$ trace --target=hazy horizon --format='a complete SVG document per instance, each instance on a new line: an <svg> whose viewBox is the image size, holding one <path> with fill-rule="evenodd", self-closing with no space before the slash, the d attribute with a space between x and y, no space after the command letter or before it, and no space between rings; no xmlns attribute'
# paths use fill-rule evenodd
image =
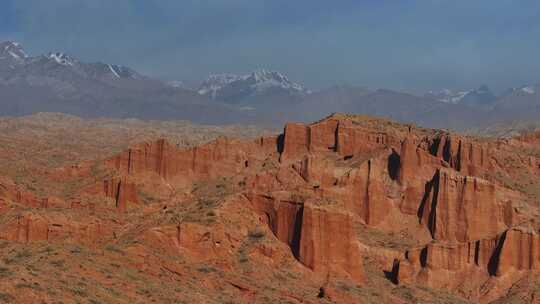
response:
<svg viewBox="0 0 540 304"><path fill-rule="evenodd" d="M399 90L417 94L442 88L457 89L470 89L486 84L497 92L521 85L540 82L538 54L540 50L540 21L536 17L540 11L540 3L536 1L489 1L342 1L338 3L319 0L290 2L278 0L269 1L221 0L197 1L152 1L134 0L108 1L54 0L45 2L36 0L6 0L0 13L0 40L20 41L31 55L52 51L63 51L84 61L101 61L129 66L149 76L195 84L210 74L221 73L243 74L262 68L281 71L293 80L315 90L340 84Z"/></svg>

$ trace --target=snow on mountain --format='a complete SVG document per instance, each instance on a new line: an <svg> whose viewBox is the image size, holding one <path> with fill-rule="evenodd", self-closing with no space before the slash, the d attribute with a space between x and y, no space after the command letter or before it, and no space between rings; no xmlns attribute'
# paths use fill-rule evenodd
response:
<svg viewBox="0 0 540 304"><path fill-rule="evenodd" d="M37 72L42 73L48 72L47 66L52 64L61 66L64 68L84 77L95 79L109 80L112 79L141 79L142 76L130 68L118 65L102 63L84 63L62 52L51 52L47 54L34 57L28 56L21 45L16 42L7 41L5 42L0 42L0 70L11 73L14 71L24 67L20 72L27 73L31 73L35 76Z"/></svg>
<svg viewBox="0 0 540 304"><path fill-rule="evenodd" d="M24 50L20 44L16 42L7 41L5 42L0 42L0 60L4 59L5 60L9 60L13 62L14 63L24 63L24 62L28 57Z"/></svg>
<svg viewBox="0 0 540 304"><path fill-rule="evenodd" d="M108 67L111 72L116 78L120 78L120 76L113 66L112 67L109 63L108 66Z"/></svg>
<svg viewBox="0 0 540 304"><path fill-rule="evenodd" d="M442 102L455 104L460 103L460 102L465 96L471 92L472 91L459 91L455 92L448 89L443 89L439 91L431 91L426 94L427 97L430 97L437 100Z"/></svg>
<svg viewBox="0 0 540 304"><path fill-rule="evenodd" d="M528 94L535 94L535 87L533 86L528 86L521 88L521 92L522 91Z"/></svg>
<svg viewBox="0 0 540 304"><path fill-rule="evenodd" d="M202 83L198 91L199 95L206 95L210 94L213 99L216 98L217 92L219 91L228 85L237 81L242 80L242 76L231 74L216 74L214 75L210 75L207 80Z"/></svg>
<svg viewBox="0 0 540 304"><path fill-rule="evenodd" d="M263 69L255 71L250 74L241 76L232 74L222 74L212 75L202 83L198 91L199 95L207 95L214 99L219 98L222 92L227 91L227 95L231 95L231 91L235 92L234 96L251 96L266 92L271 89L279 89L294 94L307 94L311 93L301 85L291 81L284 75L276 71L268 71Z"/></svg>
<svg viewBox="0 0 540 304"><path fill-rule="evenodd" d="M300 92L305 92L304 87L299 84L290 81L287 77L276 71L272 71L260 70L261 71L256 71L249 75L246 80L251 83L252 83L252 87L259 91L263 91L269 88L275 87L279 87L283 89L295 91Z"/></svg>
<svg viewBox="0 0 540 304"><path fill-rule="evenodd" d="M531 85L527 84L520 87L515 87L510 89L506 91L502 94L502 97L507 97L512 95L523 96L535 95L538 91L538 89L540 85Z"/></svg>
<svg viewBox="0 0 540 304"><path fill-rule="evenodd" d="M137 72L127 67L118 65L111 64L107 64L109 70L114 78L131 79L139 79L142 77Z"/></svg>
<svg viewBox="0 0 540 304"><path fill-rule="evenodd" d="M527 94L532 95L536 93L537 91L537 86L533 85L526 85L516 89L513 89L513 91L518 91L518 92Z"/></svg>
<svg viewBox="0 0 540 304"><path fill-rule="evenodd" d="M167 81L167 85L173 88L177 88L186 89L188 88L186 84L182 81L177 80Z"/></svg>
<svg viewBox="0 0 540 304"><path fill-rule="evenodd" d="M456 104L460 104L460 103L472 105L487 105L493 103L496 99L496 97L487 86L484 85L476 89L465 91L453 91L448 89L444 89L437 92L431 91L426 94L426 96L437 100L442 102Z"/></svg>
<svg viewBox="0 0 540 304"><path fill-rule="evenodd" d="M60 52L55 52L53 53L49 53L47 57L52 60L61 65L68 66L72 66L78 62L64 53Z"/></svg>

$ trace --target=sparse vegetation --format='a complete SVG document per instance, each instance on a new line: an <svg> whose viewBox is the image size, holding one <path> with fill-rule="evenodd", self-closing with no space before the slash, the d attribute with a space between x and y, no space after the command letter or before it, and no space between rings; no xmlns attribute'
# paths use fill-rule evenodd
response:
<svg viewBox="0 0 540 304"><path fill-rule="evenodd" d="M15 256L15 257L16 260L20 260L25 259L32 256L32 255L31 251L25 248L23 248L20 252L19 250Z"/></svg>
<svg viewBox="0 0 540 304"><path fill-rule="evenodd" d="M83 287L76 287L69 289L69 290L73 295L84 298L88 297L88 295L86 291L85 291Z"/></svg>
<svg viewBox="0 0 540 304"><path fill-rule="evenodd" d="M4 267L0 267L0 278L7 278L13 275L12 271L8 268Z"/></svg>
<svg viewBox="0 0 540 304"><path fill-rule="evenodd" d="M197 271L204 273L209 273L216 272L216 269L210 266L208 266L204 265L206 266L202 266L198 268L197 267Z"/></svg>
<svg viewBox="0 0 540 304"><path fill-rule="evenodd" d="M116 245L112 244L109 244L105 246L105 249L111 252L113 252L124 255L124 251Z"/></svg>
<svg viewBox="0 0 540 304"><path fill-rule="evenodd" d="M15 288L20 289L32 289L34 290L41 291L44 289L37 283L17 283L16 285L15 283Z"/></svg>
<svg viewBox="0 0 540 304"><path fill-rule="evenodd" d="M266 232L261 228L257 228L248 232L248 236L252 239L258 240L263 238L266 236Z"/></svg>
<svg viewBox="0 0 540 304"><path fill-rule="evenodd" d="M0 292L0 301L2 301L4 303L12 303L16 300L15 299L11 294Z"/></svg>
<svg viewBox="0 0 540 304"><path fill-rule="evenodd" d="M63 260L52 260L54 261L50 261L50 264L58 268L63 268L65 265L65 261Z"/></svg>

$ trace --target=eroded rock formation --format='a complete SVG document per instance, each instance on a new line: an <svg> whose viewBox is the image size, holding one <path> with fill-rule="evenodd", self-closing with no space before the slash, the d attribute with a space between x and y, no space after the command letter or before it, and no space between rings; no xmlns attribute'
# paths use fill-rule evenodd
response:
<svg viewBox="0 0 540 304"><path fill-rule="evenodd" d="M128 205L132 204L136 205L139 204L139 200L136 187L134 183L129 182L125 180L113 179L103 181L103 192L106 196L111 198L115 200L115 205L119 210L124 211L128 208Z"/></svg>
<svg viewBox="0 0 540 304"><path fill-rule="evenodd" d="M313 124L288 123L281 135L248 140L220 138L196 147L181 149L163 140L141 144L106 160L104 165L113 173L104 180L95 178L93 187L82 188L88 195L66 200L53 197L40 198L22 193L11 183L0 184L0 215L4 216L0 229L0 238L24 243L41 242L71 242L94 245L102 241L125 245L130 257L140 265L167 256L173 257L166 269L170 272L178 271L178 260L210 264L227 272L243 269L245 275L256 275L248 271L253 265L290 268L317 285L317 298L338 299L353 303L350 290L375 283L373 276L384 276L392 282L412 289L420 285L444 290L474 302L485 302L503 297L514 282L540 269L539 210L537 136L501 142L458 135L359 116L334 115ZM234 291L253 297L252 286L234 283ZM68 175L67 179L91 173L89 165ZM357 287L335 288L345 281ZM514 145L523 148L517 152L508 148ZM69 209L63 217L54 212ZM202 272L216 271L204 266ZM157 275L158 270L143 269Z"/></svg>
<svg viewBox="0 0 540 304"><path fill-rule="evenodd" d="M427 199L422 207L421 222L426 224L435 239L456 242L467 242L493 236L505 230L512 224L513 214L513 207L506 202L497 201L497 186L487 181L474 177L463 176L445 169L440 169L436 173L428 191Z"/></svg>
<svg viewBox="0 0 540 304"><path fill-rule="evenodd" d="M363 268L359 245L355 240L356 236L352 215L345 213L341 213L327 210L318 206L314 203L304 205L303 211L300 240L299 244L298 257L299 261L317 273L322 274L327 274L330 272L344 272L351 276L356 282L362 282L363 278Z"/></svg>
<svg viewBox="0 0 540 304"><path fill-rule="evenodd" d="M85 244L93 244L97 241L113 237L113 223L106 224L102 223L99 219L91 217L79 218L74 218L57 214L53 215L44 215L27 213L4 222L0 226L0 239L26 243L37 242L71 242Z"/></svg>

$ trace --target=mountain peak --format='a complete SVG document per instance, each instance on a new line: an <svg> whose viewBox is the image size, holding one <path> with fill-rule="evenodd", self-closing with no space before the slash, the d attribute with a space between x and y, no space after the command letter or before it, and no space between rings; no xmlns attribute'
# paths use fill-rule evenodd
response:
<svg viewBox="0 0 540 304"><path fill-rule="evenodd" d="M481 85L479 88L471 90L463 91L455 91L448 89L444 89L437 91L429 91L425 96L442 102L455 104L462 103L467 104L471 104L486 105L495 101L496 97L491 91L487 85Z"/></svg>
<svg viewBox="0 0 540 304"><path fill-rule="evenodd" d="M19 42L11 41L4 41L0 42L0 48L2 49L11 48L22 49L22 47L20 43Z"/></svg>
<svg viewBox="0 0 540 304"><path fill-rule="evenodd" d="M61 65L68 66L73 66L78 61L70 57L66 54L62 52L52 52L47 55L47 57L52 60Z"/></svg>
<svg viewBox="0 0 540 304"><path fill-rule="evenodd" d="M224 95L234 95L235 98L245 97L254 95L265 92L270 89L277 89L286 91L292 94L305 94L310 92L301 85L290 81L288 77L277 71L273 71L264 69L254 71L247 75L223 74L218 74L210 75L201 85L198 91L200 95L207 95L214 99L225 97Z"/></svg>
<svg viewBox="0 0 540 304"><path fill-rule="evenodd" d="M258 84L257 90L264 90L270 87L280 87L284 89L289 89L295 91L302 92L306 90L300 85L291 81L284 75L277 71L272 71L261 69L253 72L246 80L251 80Z"/></svg>
<svg viewBox="0 0 540 304"><path fill-rule="evenodd" d="M437 91L430 91L424 96L435 99L442 102L455 104L460 103L463 98L472 91L455 91L448 89L445 88Z"/></svg>
<svg viewBox="0 0 540 304"><path fill-rule="evenodd" d="M256 70L251 73L250 77L251 77L257 81L264 81L268 79L273 79L284 80L288 81L288 80L284 75L277 71L272 71L264 69L259 69L261 70Z"/></svg>
<svg viewBox="0 0 540 304"><path fill-rule="evenodd" d="M21 63L25 61L28 57L28 56L25 52L20 43L11 41L7 41L3 42L0 42L0 59L8 59L17 63Z"/></svg>
<svg viewBox="0 0 540 304"><path fill-rule="evenodd" d="M461 103L467 104L469 105L486 106L490 105L496 101L497 97L495 96L487 85L483 85L478 88L474 90L470 91L465 95L461 101Z"/></svg>
<svg viewBox="0 0 540 304"><path fill-rule="evenodd" d="M486 84L482 85L477 89L475 90L478 92L491 92L490 88L486 85L484 85Z"/></svg>
<svg viewBox="0 0 540 304"><path fill-rule="evenodd" d="M533 95L537 93L540 86L540 85L527 84L522 86L509 89L506 95L511 95L509 94L515 93L521 95Z"/></svg>
<svg viewBox="0 0 540 304"><path fill-rule="evenodd" d="M107 80L122 79L141 79L145 77L128 67L117 65L98 62L92 63L83 62L60 51L52 52L33 57L27 55L19 43L11 41L0 42L0 71L11 73L15 70L19 68L27 67L23 73L32 73L43 74L48 72L51 65L59 67L63 67L63 70L74 72L83 78Z"/></svg>
<svg viewBox="0 0 540 304"><path fill-rule="evenodd" d="M531 95L536 93L536 86L532 85L528 85L521 87L520 90L521 91L527 94L529 94Z"/></svg>
<svg viewBox="0 0 540 304"><path fill-rule="evenodd" d="M214 99L217 97L217 93L224 88L230 84L241 79L242 77L234 74L226 73L222 73L220 74L213 74L208 77L200 86L198 92L201 95L210 95L211 98Z"/></svg>

